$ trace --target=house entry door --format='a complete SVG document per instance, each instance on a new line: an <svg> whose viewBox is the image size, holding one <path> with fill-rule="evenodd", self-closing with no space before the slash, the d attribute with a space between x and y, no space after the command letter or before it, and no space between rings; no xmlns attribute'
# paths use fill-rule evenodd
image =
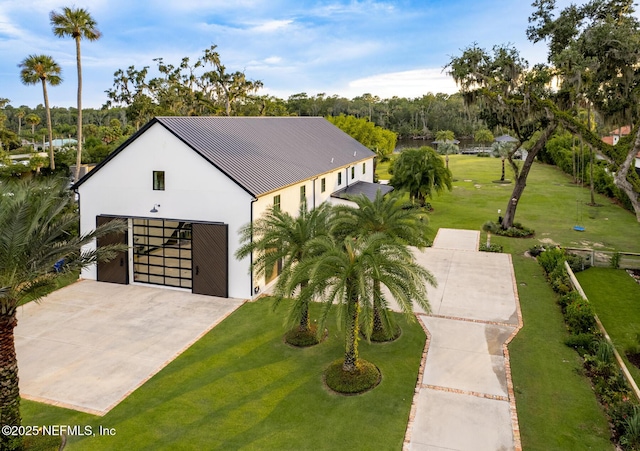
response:
<svg viewBox="0 0 640 451"><path fill-rule="evenodd" d="M123 284L128 284L129 279L128 274L128 264L127 251L120 251L116 257L108 262L97 262L97 280L99 281ZM113 233L97 238L96 244L98 248L109 245L118 244L128 244L127 235L126 230L121 232ZM119 218L107 216L96 216L96 225L101 226Z"/></svg>
<svg viewBox="0 0 640 451"><path fill-rule="evenodd" d="M193 288L192 293L223 297L228 297L228 225L224 224L198 223L192 223L192 240L193 264L192 268Z"/></svg>

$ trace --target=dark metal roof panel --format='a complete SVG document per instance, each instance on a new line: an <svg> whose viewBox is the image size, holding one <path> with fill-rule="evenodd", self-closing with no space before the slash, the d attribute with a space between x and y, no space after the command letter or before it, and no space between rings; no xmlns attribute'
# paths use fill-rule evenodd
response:
<svg viewBox="0 0 640 451"><path fill-rule="evenodd" d="M372 157L373 152L323 118L319 117L157 117L157 121L251 193L257 196Z"/></svg>
<svg viewBox="0 0 640 451"><path fill-rule="evenodd" d="M374 201L378 190L382 192L383 196L394 190L393 186L367 182L359 181L331 194L331 197L349 200L349 196L356 196L363 194L372 201Z"/></svg>

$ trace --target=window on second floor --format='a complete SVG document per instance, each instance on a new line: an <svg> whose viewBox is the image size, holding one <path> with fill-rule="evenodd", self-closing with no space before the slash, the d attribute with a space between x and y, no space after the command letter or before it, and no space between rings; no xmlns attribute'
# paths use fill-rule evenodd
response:
<svg viewBox="0 0 640 451"><path fill-rule="evenodd" d="M326 188L326 180L327 179L323 178L321 180L321 192L325 192Z"/></svg>
<svg viewBox="0 0 640 451"><path fill-rule="evenodd" d="M276 195L273 199L273 204L274 210L279 211L280 209L280 202L281 200L280 195Z"/></svg>
<svg viewBox="0 0 640 451"><path fill-rule="evenodd" d="M165 190L165 172L163 171L153 171L153 190Z"/></svg>
<svg viewBox="0 0 640 451"><path fill-rule="evenodd" d="M300 203L306 202L306 185L302 185L301 187L300 185Z"/></svg>
<svg viewBox="0 0 640 451"><path fill-rule="evenodd" d="M363 162L362 165L362 174L365 174L366 172L366 163Z"/></svg>
<svg viewBox="0 0 640 451"><path fill-rule="evenodd" d="M342 183L342 173L340 172L338 172L338 185L339 187Z"/></svg>
<svg viewBox="0 0 640 451"><path fill-rule="evenodd" d="M355 177L355 166L351 167L351 179L353 180Z"/></svg>

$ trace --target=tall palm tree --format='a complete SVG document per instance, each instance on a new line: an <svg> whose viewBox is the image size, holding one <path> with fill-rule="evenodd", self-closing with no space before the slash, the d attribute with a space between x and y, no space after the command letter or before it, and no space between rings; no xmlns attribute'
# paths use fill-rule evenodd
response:
<svg viewBox="0 0 640 451"><path fill-rule="evenodd" d="M43 93L47 120L47 124L49 140L49 149L50 167L52 171L55 170L54 154L53 147L53 137L50 110L47 89L47 82L52 86L57 86L62 82L60 66L49 55L30 55L19 64L21 70L20 74L22 83L27 85L32 84L42 83Z"/></svg>
<svg viewBox="0 0 640 451"><path fill-rule="evenodd" d="M0 184L0 417L3 425L19 426L21 422L19 405L18 370L14 341L14 329L17 323L16 311L19 306L31 300L37 300L54 288L56 279L62 275L93 263L98 259L112 258L119 247L105 247L92 251L82 250L82 246L89 243L99 236L126 229L126 224L114 221L86 235L78 236L70 233L77 228L78 217L72 194L66 187L67 182L65 178L44 180L38 179ZM0 438L0 450L21 448L20 438L3 435ZM55 263L62 264L60 273L53 271Z"/></svg>
<svg viewBox="0 0 640 451"><path fill-rule="evenodd" d="M336 304L340 310L338 317L342 320L345 327L345 349L342 372L354 374L357 370L359 362L358 347L360 324L362 320L365 332L370 331L373 320L373 296L371 288L373 281L377 280L386 287L403 311L408 314L413 313L413 300L426 310L430 309L426 293L426 284L434 282L432 275L417 263L408 247L384 233L376 233L355 239L349 236L341 240L331 236L322 236L314 239L310 244L316 256L305 259L296 266L288 283L290 287L298 286L302 280L308 280L308 285L300 292L300 297L307 298L319 295L325 303L319 326L323 327L330 308ZM386 307L388 300L382 297L381 302Z"/></svg>
<svg viewBox="0 0 640 451"><path fill-rule="evenodd" d="M77 126L77 150L76 167L74 177L77 182L79 177L82 153L82 79L81 56L81 47L80 43L82 38L86 39L90 41L95 41L101 37L101 32L96 28L97 23L86 9L63 7L61 13L54 11L50 11L50 21L53 28L54 35L61 38L70 36L75 40L78 83L77 98L77 109L78 113Z"/></svg>
<svg viewBox="0 0 640 451"><path fill-rule="evenodd" d="M241 228L240 233L240 239L243 244L236 253L236 257L240 259L255 254L251 269L259 276L266 276L280 261L282 266L281 273L276 284L275 293L277 299L289 296L306 287L308 282L303 278L295 285L289 286L292 273L297 264L313 255L313 249L309 245L313 239L328 234L328 219L331 212L331 206L325 203L309 211L303 201L296 218L274 206L270 207L259 219ZM310 330L309 313L309 300L296 297L295 307L292 311L292 320L296 321L299 332L306 332Z"/></svg>
<svg viewBox="0 0 640 451"><path fill-rule="evenodd" d="M357 208L346 205L339 205L334 207L334 218L332 228L333 232L339 236L346 236L367 235L377 233L383 233L403 244L423 248L429 243L426 234L427 218L419 210L403 208L402 195L397 192L388 193L385 197L379 189L373 201L364 195L351 197L350 200L355 203ZM391 317L382 305L382 294L379 280L373 279L373 322L372 339L381 340L386 340L393 337Z"/></svg>

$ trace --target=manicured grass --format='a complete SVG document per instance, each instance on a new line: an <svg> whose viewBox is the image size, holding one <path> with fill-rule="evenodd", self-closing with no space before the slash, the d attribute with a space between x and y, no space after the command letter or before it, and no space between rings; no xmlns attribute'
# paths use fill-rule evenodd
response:
<svg viewBox="0 0 640 451"><path fill-rule="evenodd" d="M608 423L587 379L583 374L581 360L578 354L563 343L568 334L559 308L556 304L556 296L548 284L541 268L534 259L522 256L514 256L513 260L518 286L518 291L524 322L524 326L509 346L512 372L523 450L612 450Z"/></svg>
<svg viewBox="0 0 640 451"><path fill-rule="evenodd" d="M623 209L604 196L598 195L596 200L602 207L581 206L582 220L578 221L576 199L589 203L589 190L571 184L571 178L553 166L535 163L530 173L525 191L520 201L516 215L516 221L535 230L535 238L518 240L492 236L492 242L503 245L505 252L519 254L542 240L556 243L568 247L595 247L604 250L614 250L640 253L640 226L632 213ZM498 209L504 212L513 189L513 184L504 185L491 183L500 176L500 160L496 158L481 158L470 156L452 155L449 164L455 180L453 191L435 197L430 201L435 210L430 215L430 226L434 234L439 227L462 228L480 230L486 220L497 221ZM573 228L579 221L587 229L583 232L575 232Z"/></svg>
<svg viewBox="0 0 640 451"><path fill-rule="evenodd" d="M383 375L381 385L363 395L346 397L332 394L321 385L322 374L328 365L342 354L343 342L332 321L328 339L317 346L298 350L283 343L282 310L273 315L265 301L245 305L103 418L30 402L23 401L24 424L86 424L116 428L116 437L72 438L69 449L217 449L401 449L424 338L420 326L399 320L404 331L397 341L381 344L361 343L361 356L379 366ZM534 239L515 239L492 236L492 241L512 254L525 326L510 345L512 371L524 450L612 449L605 417L582 370L577 354L563 344L566 332L555 298L535 260L523 257L524 251L543 240L569 246L640 252L640 228L634 216L600 195L596 201L604 206L576 208L576 200L589 201L588 190L571 185L569 177L554 167L535 163L515 219L536 231ZM500 177L500 159L453 155L448 162L454 177L454 190L429 200L435 209L430 215L430 235L433 239L439 227L481 230L483 222L497 219L497 209L504 209L514 186L491 183ZM587 228L583 233L572 230L578 221ZM385 179L385 163L378 165L379 178Z"/></svg>
<svg viewBox="0 0 640 451"><path fill-rule="evenodd" d="M640 385L640 370L634 365L629 362L625 354L626 350L635 346L640 351L640 287L626 271L607 268L592 268L575 274L587 297L595 309L597 314L619 353L625 361L626 365L636 382Z"/></svg>
<svg viewBox="0 0 640 451"><path fill-rule="evenodd" d="M268 298L243 306L105 416L100 418L27 402L23 403L24 424L89 424L97 431L99 425L116 429L116 436L71 438L68 449L88 450L99 449L344 449L401 449L416 381L425 335L418 323L397 318L403 329L401 337L393 343L375 344L360 343L360 356L381 368L382 380L375 389L359 396L343 396L332 393L323 385L322 374L328 365L343 354L343 334L337 331L335 319L328 321L329 337L318 345L307 348L294 348L283 343L284 330L282 316L288 309L284 304L274 313Z"/></svg>

